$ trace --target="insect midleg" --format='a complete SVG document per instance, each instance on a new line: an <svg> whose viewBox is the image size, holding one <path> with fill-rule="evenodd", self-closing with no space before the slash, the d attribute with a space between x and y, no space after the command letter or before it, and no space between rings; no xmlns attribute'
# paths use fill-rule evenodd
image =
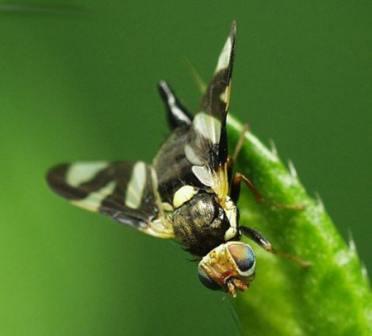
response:
<svg viewBox="0 0 372 336"><path fill-rule="evenodd" d="M270 241L265 238L261 233L254 229L249 227L241 226L240 229L241 234L242 234L247 237L254 241L255 243L267 251L278 256L280 256L292 261L304 268L311 266L311 263L307 261L300 258L300 257L283 252L274 249Z"/></svg>

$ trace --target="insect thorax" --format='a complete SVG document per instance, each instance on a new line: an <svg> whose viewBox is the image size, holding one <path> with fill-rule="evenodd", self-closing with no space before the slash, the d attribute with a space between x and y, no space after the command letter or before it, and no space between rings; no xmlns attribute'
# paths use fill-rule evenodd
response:
<svg viewBox="0 0 372 336"><path fill-rule="evenodd" d="M173 214L173 227L176 238L191 254L199 256L203 256L220 244L225 242L225 232L229 229L230 224L222 207L217 202L215 194L201 190L188 201L175 210Z"/></svg>

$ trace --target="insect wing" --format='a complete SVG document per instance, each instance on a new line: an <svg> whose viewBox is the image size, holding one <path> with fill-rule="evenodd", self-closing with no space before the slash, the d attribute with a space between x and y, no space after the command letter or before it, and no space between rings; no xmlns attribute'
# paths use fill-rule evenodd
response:
<svg viewBox="0 0 372 336"><path fill-rule="evenodd" d="M172 130L178 127L187 127L191 125L192 121L192 117L188 110L183 105L177 97L169 85L166 81L160 81L158 84L159 93L164 103L167 113L168 124Z"/></svg>
<svg viewBox="0 0 372 336"><path fill-rule="evenodd" d="M208 86L201 103L201 110L194 116L191 130L190 143L186 145L185 150L187 159L193 164L192 171L201 182L214 190L220 199L224 199L228 193L227 168L226 168L228 153L226 127L226 119L230 100L231 80L233 65L236 30L235 21L232 25L230 33L220 54L214 75Z"/></svg>
<svg viewBox="0 0 372 336"><path fill-rule="evenodd" d="M236 33L236 23L233 21L230 32L221 52L219 56L213 78L209 83L201 101L201 113L207 114L208 116L212 116L224 126L226 122L226 118L229 106L231 86L231 80L233 68ZM218 128L214 127L210 130L210 135L212 138L212 134L217 136L219 132ZM211 125L214 125L212 121Z"/></svg>
<svg viewBox="0 0 372 336"><path fill-rule="evenodd" d="M173 230L162 207L162 203L157 190L157 177L153 168L141 161L135 162L114 162L98 161L96 162L78 162L70 164L60 164L50 169L47 176L48 183L52 190L75 205L93 212L98 212L109 216L117 221L131 226L150 235L162 238L173 238Z"/></svg>

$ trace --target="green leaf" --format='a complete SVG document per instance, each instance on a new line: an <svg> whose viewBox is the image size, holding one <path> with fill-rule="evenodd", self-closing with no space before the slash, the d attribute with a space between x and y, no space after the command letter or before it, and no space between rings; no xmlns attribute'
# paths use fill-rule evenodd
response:
<svg viewBox="0 0 372 336"><path fill-rule="evenodd" d="M312 263L311 267L305 269L286 259L272 255L258 247L254 246L257 256L256 278L246 292L240 293L234 303L239 318L242 335L372 335L372 299L366 271L359 259L352 239L345 243L329 217L319 197L310 197L300 183L293 165L289 163L289 170L280 160L275 150L269 150L251 132L246 132L244 144L238 158L238 170L250 178L266 201L258 204L249 192L243 188L239 204L241 215L240 224L258 229L265 237L269 239L277 250L297 256ZM228 125L232 149L242 132L242 124L229 116Z"/></svg>

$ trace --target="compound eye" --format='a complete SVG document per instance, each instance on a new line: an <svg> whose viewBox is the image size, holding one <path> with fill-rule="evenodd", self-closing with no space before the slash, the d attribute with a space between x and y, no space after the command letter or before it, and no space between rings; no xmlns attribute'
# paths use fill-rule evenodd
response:
<svg viewBox="0 0 372 336"><path fill-rule="evenodd" d="M244 273L249 272L249 271L254 272L255 266L255 255L251 247L246 244L239 242L232 242L228 244L228 249L230 253L237 265L240 271Z"/></svg>
<svg viewBox="0 0 372 336"><path fill-rule="evenodd" d="M206 272L200 267L198 267L198 275L199 279L204 286L210 289L215 290L221 289L221 288L214 280L210 278Z"/></svg>

